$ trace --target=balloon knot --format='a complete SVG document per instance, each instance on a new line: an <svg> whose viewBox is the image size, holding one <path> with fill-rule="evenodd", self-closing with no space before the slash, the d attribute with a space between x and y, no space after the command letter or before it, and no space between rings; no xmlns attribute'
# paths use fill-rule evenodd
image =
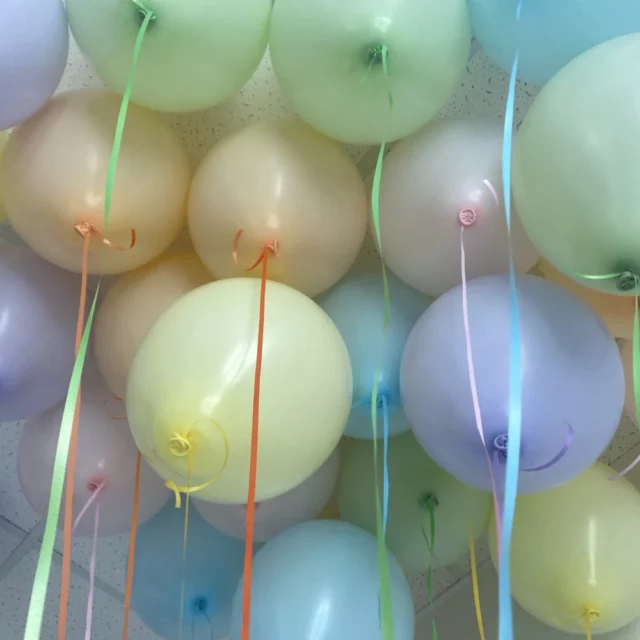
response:
<svg viewBox="0 0 640 640"><path fill-rule="evenodd" d="M429 511L439 506L439 502L435 494L431 493L427 493L420 497L420 507Z"/></svg>
<svg viewBox="0 0 640 640"><path fill-rule="evenodd" d="M179 434L174 434L174 435L169 442L169 451L174 455L178 457L184 457L188 455L191 451L192 447L191 443L188 438Z"/></svg>
<svg viewBox="0 0 640 640"><path fill-rule="evenodd" d="M137 21L140 27L144 23L150 13L151 15L150 21L148 27L151 28L153 23L156 19L156 14L150 9L140 0L131 0L136 7L135 14Z"/></svg>
<svg viewBox="0 0 640 640"><path fill-rule="evenodd" d="M508 446L508 434L502 434L495 437L493 443L495 449L501 453L506 457Z"/></svg>
<svg viewBox="0 0 640 640"><path fill-rule="evenodd" d="M458 213L458 219L462 227L471 227L476 223L477 219L477 214L474 209L467 208L462 210Z"/></svg>
<svg viewBox="0 0 640 640"><path fill-rule="evenodd" d="M129 247L124 247L117 245L112 242L104 235L90 222L85 221L74 225L74 229L85 241L89 238L94 238L100 241L109 248L118 251L126 251L132 249L136 243L136 234L135 229L130 229L131 237L131 241Z"/></svg>
<svg viewBox="0 0 640 640"><path fill-rule="evenodd" d="M616 282L616 286L619 291L626 292L631 291L638 288L640 284L640 277L631 271L627 270L623 270L617 277Z"/></svg>
<svg viewBox="0 0 640 640"><path fill-rule="evenodd" d="M388 47L382 44L378 44L367 47L365 58L367 66L370 68L374 66L383 64L385 61L385 57L388 57Z"/></svg>
<svg viewBox="0 0 640 640"><path fill-rule="evenodd" d="M96 491L104 489L106 485L106 479L99 477L98 478L94 478L89 481L87 485L87 490L93 495Z"/></svg>
<svg viewBox="0 0 640 640"><path fill-rule="evenodd" d="M584 614L584 618L590 622L593 622L599 619L601 615L598 610L589 607L585 609Z"/></svg>

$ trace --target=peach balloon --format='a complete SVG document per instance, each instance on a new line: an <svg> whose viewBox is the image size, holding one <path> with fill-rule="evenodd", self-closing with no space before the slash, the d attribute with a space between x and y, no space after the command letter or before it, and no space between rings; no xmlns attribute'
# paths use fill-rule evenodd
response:
<svg viewBox="0 0 640 640"><path fill-rule="evenodd" d="M537 268L544 278L573 292L591 307L602 320L609 330L613 337L628 340L632 339L633 330L634 310L635 298L608 294L581 286L560 272L547 261L543 259L538 263Z"/></svg>
<svg viewBox="0 0 640 640"><path fill-rule="evenodd" d="M211 276L194 253L182 253L163 257L141 268L120 277L109 290L97 314L94 332L94 348L99 368L110 389L117 396L124 398L130 369L139 346L158 318L175 302L186 293L212 280Z"/></svg>
<svg viewBox="0 0 640 640"><path fill-rule="evenodd" d="M129 108L118 162L108 229L104 227L105 187L121 98L114 93L103 90L81 90L58 95L37 114L13 130L5 150L1 179L7 214L16 231L32 249L54 264L72 271L81 271L83 240L73 227L86 222L114 244L126 248L131 244L131 229L135 230L136 242L132 249L120 251L108 247L97 237L91 243L89 257L89 273L121 273L143 265L159 255L171 244L184 224L190 173L186 154L177 136L160 115L132 104Z"/></svg>
<svg viewBox="0 0 640 640"><path fill-rule="evenodd" d="M346 273L359 253L367 229L367 195L359 171L346 153L334 142L298 121L254 124L219 142L203 160L193 181L189 203L189 228L196 252L216 278L247 276L246 269L260 256L265 246L277 242L277 258L269 261L268 277L293 287L310 296L315 296L334 284ZM236 237L238 264L233 260ZM257 269L248 274L258 276L261 272Z"/></svg>
<svg viewBox="0 0 640 640"><path fill-rule="evenodd" d="M633 347L632 340L625 340L620 348L625 380L625 401L624 406L625 412L634 424L638 427L638 423L634 391L633 368Z"/></svg>

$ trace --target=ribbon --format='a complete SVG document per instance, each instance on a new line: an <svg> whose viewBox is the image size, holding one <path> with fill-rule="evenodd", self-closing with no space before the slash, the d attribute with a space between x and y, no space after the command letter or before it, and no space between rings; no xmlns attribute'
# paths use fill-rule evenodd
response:
<svg viewBox="0 0 640 640"><path fill-rule="evenodd" d="M137 532L139 505L140 486L141 464L142 455L138 450L136 461L133 501L128 553L126 581L124 599L124 606L123 627L122 640L127 640L128 634L128 629L133 583L135 559L135 551Z"/></svg>
<svg viewBox="0 0 640 640"><path fill-rule="evenodd" d="M252 268L262 265L259 310L259 317L253 401L249 478L246 524L242 616L241 640L249 640L250 631L251 584L252 570L256 488L260 398L266 303L266 290L268 270L268 260L270 252L276 254L277 250L277 245L271 245L264 248L261 256ZM240 238L241 230L236 237Z"/></svg>
<svg viewBox="0 0 640 640"><path fill-rule="evenodd" d="M24 635L24 640L39 640L41 631L55 540L55 535L60 513L63 488L67 477L67 492L72 491L75 468L75 455L77 447L77 433L79 418L81 381L90 334L101 284L99 280L86 324L83 329L84 303L86 299L86 284L88 268L88 250L90 240L94 233L81 228L77 230L84 236L82 286L76 345L76 357L65 403L55 457L50 496L44 533L33 584ZM145 14L135 43L129 77L120 108L106 181L104 216L104 228L107 232L119 152L138 59L145 33L154 15L138 0L132 0ZM67 496L65 507L62 572L58 628L58 640L65 640L70 579L72 499ZM135 232L132 232L132 243L135 242Z"/></svg>
<svg viewBox="0 0 640 640"><path fill-rule="evenodd" d="M521 379L522 375L520 324L517 291L511 239L511 167L515 102L515 92L520 50L517 49L512 66L506 105L502 162L503 191L506 223L508 235L509 263L510 331L509 411L508 428L509 453L506 464L504 506L501 537L498 543L500 547L499 590L499 640L513 640L513 618L510 583L511 544L518 486L520 451L521 447L522 399ZM516 11L516 19L519 27L523 0L519 0Z"/></svg>
<svg viewBox="0 0 640 640"><path fill-rule="evenodd" d="M482 612L480 599L478 575L473 532L470 523L468 523L469 544L470 560L474 605L478 629L481 640L486 640L485 636Z"/></svg>
<svg viewBox="0 0 640 640"><path fill-rule="evenodd" d="M92 551L90 561L90 570L89 591L87 605L85 635L85 640L91 640L92 621L95 589L95 580L97 553L97 545L99 525L100 515L100 502L97 494L101 491L98 488L93 495L96 496L96 505L94 519L94 526L92 546ZM105 485L103 484L101 488Z"/></svg>
<svg viewBox="0 0 640 640"><path fill-rule="evenodd" d="M179 623L179 629L178 640L182 640L185 593L186 593L186 563L188 539L188 530L190 505L192 461L192 449L188 450L187 489L185 507L185 514L183 532L183 540L182 559L183 563L182 570L182 578L180 602Z"/></svg>
<svg viewBox="0 0 640 640"><path fill-rule="evenodd" d="M388 516L389 490L388 452L389 426L388 405L386 395L380 395L380 401L383 412L383 506L382 510L383 522L383 532L386 538Z"/></svg>
<svg viewBox="0 0 640 640"><path fill-rule="evenodd" d="M431 613L432 623L432 640L438 640L438 634L436 624L434 617L433 604L433 591L432 587L433 563L435 556L435 536L436 532L435 515L435 509L438 505L438 500L434 495L429 494L424 498L423 505L427 510L429 515L429 534L428 536L423 524L422 532L430 554L429 564L426 576L427 596Z"/></svg>

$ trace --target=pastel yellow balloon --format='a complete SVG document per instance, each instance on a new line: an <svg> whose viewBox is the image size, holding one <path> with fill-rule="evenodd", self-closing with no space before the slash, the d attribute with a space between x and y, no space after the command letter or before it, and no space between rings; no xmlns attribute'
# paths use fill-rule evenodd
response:
<svg viewBox="0 0 640 640"><path fill-rule="evenodd" d="M130 246L132 228L136 235L135 245L127 250L114 250L96 238L92 240L89 253L89 273L116 274L147 264L169 247L184 224L190 175L187 157L178 137L160 115L135 105L129 107L117 168L108 231L104 227L105 189L121 99L116 93L103 90L79 90L58 95L34 116L14 129L6 146L0 179L4 192L6 211L15 230L30 247L44 258L65 269L81 272L83 240L73 227L80 223L89 223L112 243L124 249Z"/></svg>
<svg viewBox="0 0 640 640"><path fill-rule="evenodd" d="M301 118L330 137L349 143L372 144L399 139L416 131L434 117L458 86L468 60L471 33L467 2L462 0L278 0L274 6L270 29L269 44L273 67L286 98Z"/></svg>
<svg viewBox="0 0 640 640"><path fill-rule="evenodd" d="M202 260L217 278L260 274L259 268L248 274L246 270L260 255L266 244L278 242L277 259L270 259L268 277L294 287L310 296L315 296L336 283L348 270L358 255L367 230L367 195L359 172L349 157L337 144L301 123L286 121L252 125L218 143L202 161L192 184L189 205L189 227L194 247ZM233 248L238 231L243 231L237 242L238 264L234 259Z"/></svg>
<svg viewBox="0 0 640 640"><path fill-rule="evenodd" d="M542 621L562 631L584 635L587 627L586 617L589 616L594 634L601 634L622 628L640 615L640 545L640 494L626 479L610 480L616 472L602 463L598 463L587 471L566 484L542 493L520 496L517 502L512 542L512 596L526 611ZM496 543L495 522L491 522L490 537L492 558L496 564Z"/></svg>
<svg viewBox="0 0 640 640"><path fill-rule="evenodd" d="M112 393L119 397L125 397L129 373L136 353L145 336L157 320L171 305L188 292L212 280L211 276L194 253L182 253L162 257L143 267L120 277L110 288L98 311L94 328L94 350L99 368Z"/></svg>
<svg viewBox="0 0 640 640"><path fill-rule="evenodd" d="M540 273L544 278L573 292L591 307L606 325L613 337L631 340L633 332L634 312L635 299L630 297L616 296L585 287L572 280L553 267L548 261L541 259L537 266Z"/></svg>
<svg viewBox="0 0 640 640"><path fill-rule="evenodd" d="M631 340L627 340L622 345L620 350L625 379L625 413L637 427L638 425L634 388L633 367L633 344Z"/></svg>
<svg viewBox="0 0 640 640"><path fill-rule="evenodd" d="M154 12L154 17L148 28L138 61L132 95L134 101L144 106L161 111L198 111L217 105L240 89L257 67L265 51L272 0L147 0L143 2L104 0L67 0L66 7L72 32L80 48L92 62L101 78L115 90L123 93L130 72L132 55L136 38L144 17L140 4Z"/></svg>
<svg viewBox="0 0 640 640"><path fill-rule="evenodd" d="M2 156L4 148L8 135L8 131L0 131L0 168L2 163ZM3 203L3 198L1 180L0 183L0 223L6 218L6 214Z"/></svg>
<svg viewBox="0 0 640 640"><path fill-rule="evenodd" d="M130 426L139 449L160 476L185 487L191 474L191 486L211 483L197 492L196 497L215 502L243 504L247 498L260 290L261 282L253 278L229 279L207 284L182 297L161 316L138 349L129 378L126 402ZM348 354L341 336L327 315L311 300L290 287L268 281L261 386L256 500L263 501L292 489L316 471L337 446L351 409L352 375ZM225 466L225 440L228 445L228 458Z"/></svg>

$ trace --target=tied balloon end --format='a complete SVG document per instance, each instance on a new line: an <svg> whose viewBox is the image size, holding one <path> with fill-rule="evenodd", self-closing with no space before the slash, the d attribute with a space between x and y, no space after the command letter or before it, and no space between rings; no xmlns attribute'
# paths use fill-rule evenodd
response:
<svg viewBox="0 0 640 640"><path fill-rule="evenodd" d="M86 241L89 239L96 239L109 248L116 251L127 251L133 248L136 243L136 234L135 229L130 229L131 239L129 246L125 247L115 244L103 234L90 222L85 221L74 225L74 230Z"/></svg>
<svg viewBox="0 0 640 640"><path fill-rule="evenodd" d="M145 21L148 21L147 29L153 28L152 27L157 18L155 12L150 9L140 0L132 0L134 7L134 15L139 29L144 25Z"/></svg>
<svg viewBox="0 0 640 640"><path fill-rule="evenodd" d="M594 622L600 618L600 613L595 609L589 607L584 610L583 616L585 623L586 632L586 636L587 640L592 640L592 635L593 631L592 627Z"/></svg>
<svg viewBox="0 0 640 640"><path fill-rule="evenodd" d="M477 214L475 210L470 208L465 208L458 213L458 220L462 228L468 228L473 226L477 221Z"/></svg>
<svg viewBox="0 0 640 640"><path fill-rule="evenodd" d="M423 494L420 498L419 503L421 508L427 510L429 513L439 506L439 502L437 496L430 492Z"/></svg>
<svg viewBox="0 0 640 640"><path fill-rule="evenodd" d="M251 271L261 264L266 262L269 252L275 258L280 257L280 245L279 240L275 239L265 244L264 245L261 253L257 260L250 266L244 269L247 272ZM240 240L244 232L244 229L239 229L234 239L232 250L232 257L235 265L240 267L238 254L239 250Z"/></svg>
<svg viewBox="0 0 640 640"><path fill-rule="evenodd" d="M624 292L637 291L640 286L640 276L629 270L622 270L616 277L616 287L619 291Z"/></svg>

